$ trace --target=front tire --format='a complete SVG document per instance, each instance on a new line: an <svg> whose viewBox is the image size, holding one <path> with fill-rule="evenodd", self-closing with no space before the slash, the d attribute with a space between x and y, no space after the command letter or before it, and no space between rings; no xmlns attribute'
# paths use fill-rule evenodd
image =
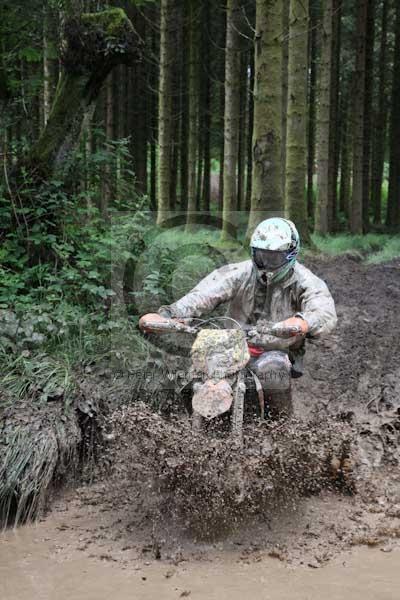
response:
<svg viewBox="0 0 400 600"><path fill-rule="evenodd" d="M192 424L192 430L196 432L201 432L204 428L204 417L198 413L197 413L193 411L191 418Z"/></svg>

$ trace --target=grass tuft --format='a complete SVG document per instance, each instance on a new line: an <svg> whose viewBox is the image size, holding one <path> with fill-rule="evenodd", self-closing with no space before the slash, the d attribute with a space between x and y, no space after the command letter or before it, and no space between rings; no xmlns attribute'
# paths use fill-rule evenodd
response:
<svg viewBox="0 0 400 600"><path fill-rule="evenodd" d="M400 256L400 237L386 234L371 233L364 235L354 235L346 234L322 236L315 234L311 237L318 251L331 256L336 256L348 253L357 253L361 255L367 263L378 263L391 260Z"/></svg>
<svg viewBox="0 0 400 600"><path fill-rule="evenodd" d="M36 516L43 508L50 487L56 474L70 465L76 454L80 438L80 432L75 413L64 411L58 403L48 404L38 408L26 403L16 403L3 411L0 428L0 519L5 526L13 520L14 526Z"/></svg>
<svg viewBox="0 0 400 600"><path fill-rule="evenodd" d="M368 257L366 262L370 264L375 264L392 260L400 256L400 236L396 236L389 239L382 249Z"/></svg>

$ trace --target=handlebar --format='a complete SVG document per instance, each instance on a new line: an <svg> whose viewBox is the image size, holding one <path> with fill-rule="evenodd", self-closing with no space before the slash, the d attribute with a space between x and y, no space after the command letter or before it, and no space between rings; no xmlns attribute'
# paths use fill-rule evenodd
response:
<svg viewBox="0 0 400 600"><path fill-rule="evenodd" d="M154 333L164 333L175 332L193 334L197 334L201 326L202 325L191 325L192 321L191 319L169 319L168 321L152 322L143 321L143 327ZM295 326L287 327L282 327L272 324L269 326L263 326L262 331L262 335L270 335L277 338L287 339L295 337L301 333L300 327ZM247 337L250 338L260 333L253 325L241 325L238 323L239 327L245 332ZM201 324L206 324L208 321L201 321Z"/></svg>

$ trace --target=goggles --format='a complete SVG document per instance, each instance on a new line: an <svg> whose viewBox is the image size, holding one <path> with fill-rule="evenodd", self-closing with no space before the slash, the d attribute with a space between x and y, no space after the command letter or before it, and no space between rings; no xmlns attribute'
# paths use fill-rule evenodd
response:
<svg viewBox="0 0 400 600"><path fill-rule="evenodd" d="M264 270L269 270L273 271L279 269L287 264L292 257L291 252L285 251L274 251L255 248L251 248L252 257L253 261L257 268Z"/></svg>

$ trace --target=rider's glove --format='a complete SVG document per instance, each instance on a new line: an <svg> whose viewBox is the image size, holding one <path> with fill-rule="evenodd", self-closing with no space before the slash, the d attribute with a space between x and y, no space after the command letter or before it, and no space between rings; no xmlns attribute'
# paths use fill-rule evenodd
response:
<svg viewBox="0 0 400 600"><path fill-rule="evenodd" d="M295 316L275 324L272 329L280 333L280 337L286 337L305 336L309 330L309 326L307 321L299 316Z"/></svg>
<svg viewBox="0 0 400 600"><path fill-rule="evenodd" d="M139 328L146 333L150 333L157 330L157 324L167 322L170 320L164 317L157 313L150 313L141 317L139 321ZM151 324L154 324L154 329L152 328Z"/></svg>

